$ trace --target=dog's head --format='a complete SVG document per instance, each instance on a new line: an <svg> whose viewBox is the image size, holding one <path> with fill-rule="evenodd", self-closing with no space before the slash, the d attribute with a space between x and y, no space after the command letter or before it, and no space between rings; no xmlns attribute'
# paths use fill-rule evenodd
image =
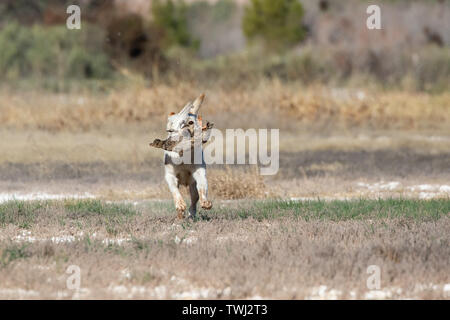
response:
<svg viewBox="0 0 450 320"><path fill-rule="evenodd" d="M166 129L168 133L168 138L189 137L193 137L195 132L199 130L201 133L202 127L202 120L198 113L205 96L206 95L202 94L193 102L189 102L184 106L180 112L176 113L171 113L168 118Z"/></svg>

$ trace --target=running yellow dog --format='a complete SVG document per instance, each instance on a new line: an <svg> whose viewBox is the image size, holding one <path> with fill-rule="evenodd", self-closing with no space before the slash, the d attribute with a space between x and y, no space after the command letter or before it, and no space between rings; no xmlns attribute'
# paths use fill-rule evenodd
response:
<svg viewBox="0 0 450 320"><path fill-rule="evenodd" d="M182 219L186 217L195 217L197 202L200 201L201 207L208 210L212 208L212 204L207 198L208 190L208 186L206 174L206 165L203 156L202 144L207 142L210 136L213 124L208 122L204 126L201 118L198 114L199 110L203 102L205 95L201 94L194 102L188 102L178 114L172 113L168 116L167 128L168 136L166 140L155 139L150 145L151 146L164 149L165 179L173 196L178 218ZM191 203L187 216L185 213L187 206L179 190L180 185L189 186L191 199Z"/></svg>

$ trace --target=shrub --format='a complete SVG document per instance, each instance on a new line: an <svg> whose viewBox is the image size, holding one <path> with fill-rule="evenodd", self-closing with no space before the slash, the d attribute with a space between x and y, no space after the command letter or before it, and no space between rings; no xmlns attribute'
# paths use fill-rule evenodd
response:
<svg viewBox="0 0 450 320"><path fill-rule="evenodd" d="M245 36L249 39L262 38L268 47L274 49L278 49L291 46L303 40L305 36L305 31L302 25L302 20L304 13L301 3L296 0L252 0L250 5L246 7L242 25Z"/></svg>
<svg viewBox="0 0 450 320"><path fill-rule="evenodd" d="M101 31L94 27L85 24L81 30L77 31L68 30L65 26L44 27L36 25L31 28L21 26L15 22L10 22L0 32L0 78L7 80L15 80L25 77L55 77L61 80L68 79L103 79L112 76L112 70L107 57L102 50L103 39Z"/></svg>
<svg viewBox="0 0 450 320"><path fill-rule="evenodd" d="M154 0L152 4L152 15L155 25L163 30L165 38L164 42L166 47L176 45L189 48L197 49L199 46L199 41L192 37L188 30L187 7L183 1L161 0Z"/></svg>
<svg viewBox="0 0 450 320"><path fill-rule="evenodd" d="M439 48L430 46L419 51L417 60L418 60L413 72L417 83L417 89L420 90L441 92L449 90L450 68L450 48Z"/></svg>

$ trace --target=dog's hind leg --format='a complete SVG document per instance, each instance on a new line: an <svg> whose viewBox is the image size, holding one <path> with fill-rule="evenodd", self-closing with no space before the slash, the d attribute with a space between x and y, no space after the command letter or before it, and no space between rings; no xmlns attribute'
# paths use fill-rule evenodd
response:
<svg viewBox="0 0 450 320"><path fill-rule="evenodd" d="M190 183L189 187L191 200L191 204L189 209L189 213L192 218L194 218L196 214L196 211L197 203L199 199L199 194L197 188L196 181L194 180Z"/></svg>

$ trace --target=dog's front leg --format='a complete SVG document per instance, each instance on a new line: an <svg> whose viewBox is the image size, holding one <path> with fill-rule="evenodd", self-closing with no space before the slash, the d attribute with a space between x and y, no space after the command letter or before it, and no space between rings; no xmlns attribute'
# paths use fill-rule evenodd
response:
<svg viewBox="0 0 450 320"><path fill-rule="evenodd" d="M195 179L200 200L200 205L203 209L207 209L208 210L212 208L212 203L207 199L208 187L207 179L206 174L206 170L204 166L203 166L196 169L193 174L193 178Z"/></svg>
<svg viewBox="0 0 450 320"><path fill-rule="evenodd" d="M166 167L166 171L165 178L168 184L170 190L172 194L177 212L177 216L180 220L184 218L184 213L186 209L186 204L178 188L178 180L174 172Z"/></svg>

